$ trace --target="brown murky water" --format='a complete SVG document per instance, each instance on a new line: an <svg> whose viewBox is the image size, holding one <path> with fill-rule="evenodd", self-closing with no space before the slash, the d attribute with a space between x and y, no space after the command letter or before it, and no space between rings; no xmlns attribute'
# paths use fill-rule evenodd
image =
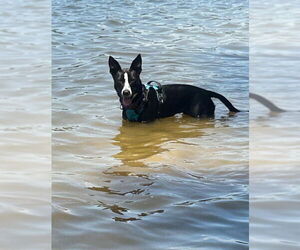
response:
<svg viewBox="0 0 300 250"><path fill-rule="evenodd" d="M248 229L247 221L248 207L247 182L248 146L247 142L248 128L234 124L237 119L244 120L246 116L211 120L198 121L188 117L180 118L172 117L149 124L133 124L126 122L110 129L116 133L112 138L108 138L97 132L93 133L89 130L81 133L77 129L74 133L67 130L58 132L63 139L68 141L67 146L59 140L54 149L56 169L53 178L53 187L54 213L53 217L54 243L57 247L65 245L71 248L84 248L89 246L110 249L138 249L143 246L147 249L164 249L176 246L180 248L188 245L196 248L202 244L213 247L221 244L227 248L235 247L240 248L239 244L246 244ZM175 239L167 238L173 233L180 235ZM78 234L82 236L76 240ZM238 239L245 239L244 243Z"/></svg>

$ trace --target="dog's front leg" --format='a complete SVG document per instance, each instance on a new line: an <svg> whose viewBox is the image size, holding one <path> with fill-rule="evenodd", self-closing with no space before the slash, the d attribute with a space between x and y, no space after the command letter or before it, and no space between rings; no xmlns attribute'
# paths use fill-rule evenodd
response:
<svg viewBox="0 0 300 250"><path fill-rule="evenodd" d="M159 103L155 89L152 87L150 87L149 90L146 103L143 111L140 116L140 121L143 122L149 122L155 120L157 117L158 119L158 113Z"/></svg>
<svg viewBox="0 0 300 250"><path fill-rule="evenodd" d="M128 120L126 113L126 111L124 110L122 110L122 117L124 120Z"/></svg>

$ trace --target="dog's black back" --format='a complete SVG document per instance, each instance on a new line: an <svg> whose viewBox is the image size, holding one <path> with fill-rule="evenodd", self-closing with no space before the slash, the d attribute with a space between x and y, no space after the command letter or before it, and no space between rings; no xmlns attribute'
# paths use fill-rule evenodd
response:
<svg viewBox="0 0 300 250"><path fill-rule="evenodd" d="M120 100L123 110L123 119L141 122L148 122L160 118L172 116L178 113L183 113L195 117L212 117L214 114L215 106L211 98L214 97L220 99L231 112L239 112L225 97L217 93L190 85L178 84L162 85L163 101L159 100L156 90L151 86L148 91L140 80L140 74L142 70L142 59L140 54L133 61L129 70L122 70L118 62L113 57L109 57L109 62L110 72L114 80L114 85Z"/></svg>

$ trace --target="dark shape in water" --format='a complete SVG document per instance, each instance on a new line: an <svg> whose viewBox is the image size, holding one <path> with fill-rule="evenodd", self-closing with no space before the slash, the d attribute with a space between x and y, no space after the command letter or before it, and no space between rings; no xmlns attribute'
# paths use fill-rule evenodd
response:
<svg viewBox="0 0 300 250"><path fill-rule="evenodd" d="M252 93L249 93L249 97L257 101L265 106L270 109L271 112L285 112L287 111L280 108L270 101L262 96Z"/></svg>

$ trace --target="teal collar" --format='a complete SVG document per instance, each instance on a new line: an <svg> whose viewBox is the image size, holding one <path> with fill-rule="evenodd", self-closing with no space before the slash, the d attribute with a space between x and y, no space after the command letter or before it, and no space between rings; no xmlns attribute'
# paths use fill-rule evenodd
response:
<svg viewBox="0 0 300 250"><path fill-rule="evenodd" d="M147 97L150 87L154 88L154 89L156 92L159 103L163 103L164 101L164 96L162 91L162 87L160 83L156 81L149 81L144 87L142 104L139 106L138 111L137 111L133 109L126 109L126 116L129 121L135 121L135 122L139 121L139 117L142 112L143 111L145 102L147 102Z"/></svg>
<svg viewBox="0 0 300 250"><path fill-rule="evenodd" d="M139 115L140 114L136 113L136 111L132 109L127 109L126 112L127 119L130 121L138 121Z"/></svg>

